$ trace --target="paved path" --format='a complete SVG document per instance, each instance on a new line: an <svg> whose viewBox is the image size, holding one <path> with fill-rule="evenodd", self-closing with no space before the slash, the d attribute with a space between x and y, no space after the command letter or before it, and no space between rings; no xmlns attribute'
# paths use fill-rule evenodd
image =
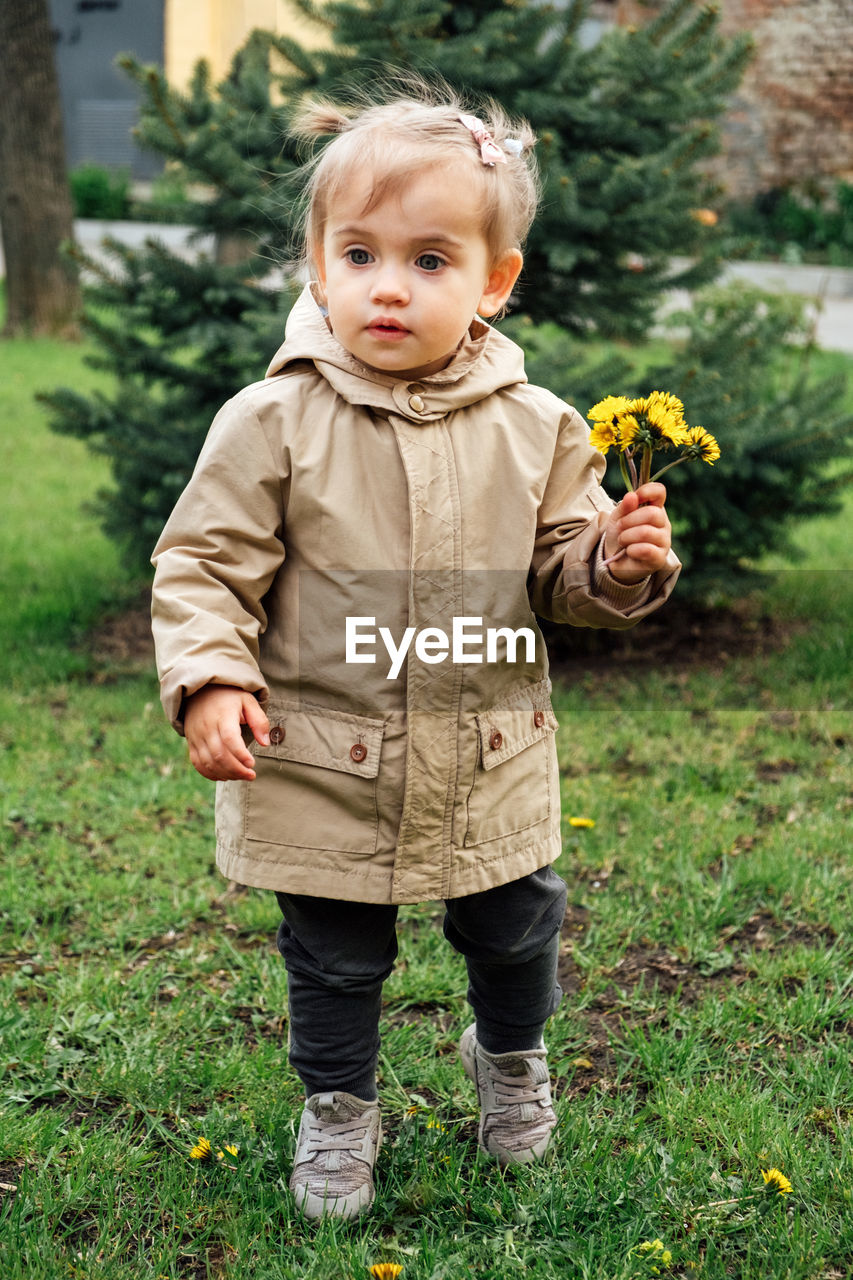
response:
<svg viewBox="0 0 853 1280"><path fill-rule="evenodd" d="M809 311L814 320L816 336L820 346L853 354L853 269L790 265L778 263L732 262L725 265L721 280L745 280L769 291L797 293L810 299ZM75 224L76 239L88 251L96 253L105 235L111 235L130 245L140 245L149 236L160 239L176 252L189 259L199 252L213 253L213 236L202 236L190 245L188 229L184 227L130 222L110 223L92 220L78 220ZM663 307L664 313L689 306L690 297L686 291L674 291L668 295ZM0 277L3 273L2 252L0 254Z"/></svg>
<svg viewBox="0 0 853 1280"><path fill-rule="evenodd" d="M788 292L808 298L807 314L813 322L818 345L828 350L837 350L853 354L853 269L784 264L773 262L726 262L721 278L721 284L740 279L770 292ZM663 311L685 309L691 301L687 291L678 290L668 294Z"/></svg>

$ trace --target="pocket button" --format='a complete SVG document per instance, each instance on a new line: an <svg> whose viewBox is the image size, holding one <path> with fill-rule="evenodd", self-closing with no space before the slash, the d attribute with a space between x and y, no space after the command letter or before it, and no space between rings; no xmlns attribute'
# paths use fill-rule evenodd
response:
<svg viewBox="0 0 853 1280"><path fill-rule="evenodd" d="M503 736L500 731L495 729L492 732L489 739L489 744L491 749L498 750L501 748L503 741Z"/></svg>
<svg viewBox="0 0 853 1280"><path fill-rule="evenodd" d="M534 712L534 724L536 728L542 728L545 722L545 714L541 709Z"/></svg>
<svg viewBox="0 0 853 1280"><path fill-rule="evenodd" d="M278 745L285 740L286 732L284 727L277 725L271 728L269 732L269 737L271 745Z"/></svg>
<svg viewBox="0 0 853 1280"><path fill-rule="evenodd" d="M350 754L353 761L357 763L361 763L366 759L367 753L367 749L365 745L361 743L355 743L350 750Z"/></svg>

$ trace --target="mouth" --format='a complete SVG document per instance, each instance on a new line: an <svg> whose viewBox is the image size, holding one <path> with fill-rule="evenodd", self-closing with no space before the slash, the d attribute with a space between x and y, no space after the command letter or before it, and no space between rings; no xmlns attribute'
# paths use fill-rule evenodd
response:
<svg viewBox="0 0 853 1280"><path fill-rule="evenodd" d="M368 331L372 336L383 339L399 340L407 336L410 332L407 328L392 318L378 317L370 322L367 327Z"/></svg>

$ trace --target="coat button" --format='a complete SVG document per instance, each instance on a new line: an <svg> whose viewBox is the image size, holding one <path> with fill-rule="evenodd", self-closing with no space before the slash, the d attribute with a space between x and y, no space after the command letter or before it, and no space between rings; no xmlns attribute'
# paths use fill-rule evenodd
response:
<svg viewBox="0 0 853 1280"><path fill-rule="evenodd" d="M494 750L498 750L501 748L503 741L503 736L499 730L495 729L491 733L489 741L490 748Z"/></svg>
<svg viewBox="0 0 853 1280"><path fill-rule="evenodd" d="M538 728L544 727L545 719L545 714L541 709L534 712L534 725Z"/></svg>
<svg viewBox="0 0 853 1280"><path fill-rule="evenodd" d="M274 745L278 745L285 740L286 732L284 727L277 725L270 728L269 735L270 743Z"/></svg>
<svg viewBox="0 0 853 1280"><path fill-rule="evenodd" d="M417 394L413 394L409 399L409 407L415 412L419 414L424 412L426 406L423 397Z"/></svg>
<svg viewBox="0 0 853 1280"><path fill-rule="evenodd" d="M361 743L355 743L350 750L350 754L353 761L357 763L361 763L366 759L367 753L367 749L365 745Z"/></svg>

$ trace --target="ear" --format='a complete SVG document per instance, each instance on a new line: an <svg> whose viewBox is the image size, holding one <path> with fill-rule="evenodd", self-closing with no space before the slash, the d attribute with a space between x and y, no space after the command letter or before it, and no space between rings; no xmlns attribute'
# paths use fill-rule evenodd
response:
<svg viewBox="0 0 853 1280"><path fill-rule="evenodd" d="M507 251L491 270L478 306L477 311L484 316L491 316L500 311L507 301L518 278L523 264L523 257L518 249L513 248Z"/></svg>
<svg viewBox="0 0 853 1280"><path fill-rule="evenodd" d="M322 241L316 241L312 247L311 260L314 266L317 280L323 295L325 298L326 278L325 261Z"/></svg>

